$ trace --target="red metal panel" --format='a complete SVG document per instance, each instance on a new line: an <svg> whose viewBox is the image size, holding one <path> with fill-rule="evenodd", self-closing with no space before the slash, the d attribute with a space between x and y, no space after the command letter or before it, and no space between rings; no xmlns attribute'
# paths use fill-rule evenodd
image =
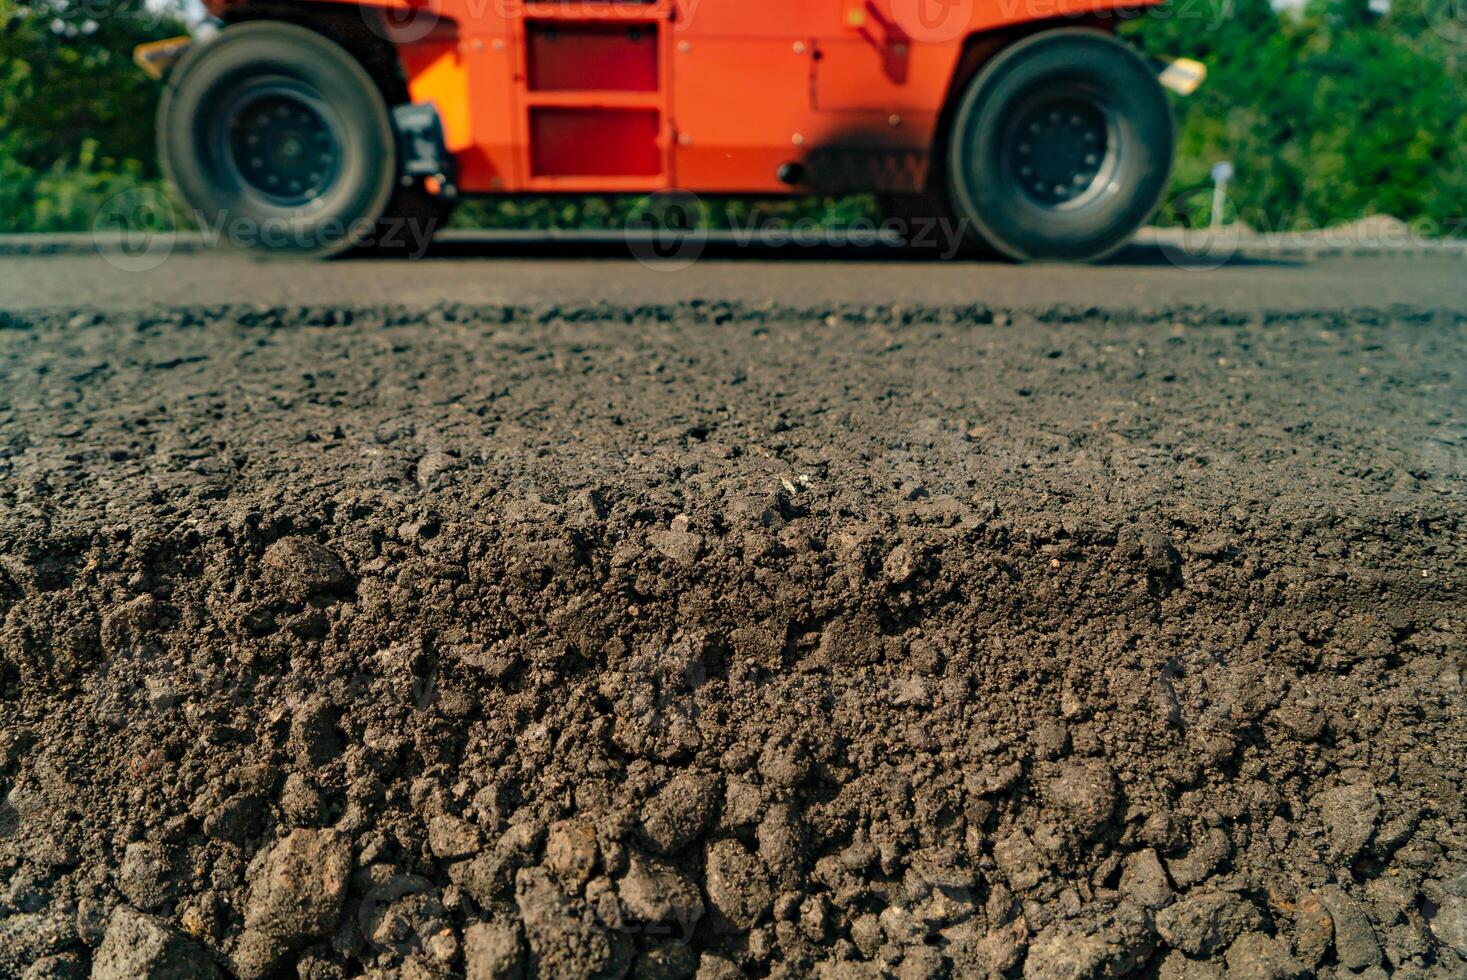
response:
<svg viewBox="0 0 1467 980"><path fill-rule="evenodd" d="M532 91L622 91L655 92L659 89L658 25L602 23L578 23L558 21L528 21L526 29L528 88Z"/></svg>
<svg viewBox="0 0 1467 980"><path fill-rule="evenodd" d="M678 186L701 191L789 191L775 176L781 163L802 160L813 120L810 41L791 38L699 38L677 40L673 63L676 142L674 153Z"/></svg>
<svg viewBox="0 0 1467 980"><path fill-rule="evenodd" d="M530 108L531 173L537 177L651 177L662 173L661 151L658 144L660 116L657 110L553 107Z"/></svg>

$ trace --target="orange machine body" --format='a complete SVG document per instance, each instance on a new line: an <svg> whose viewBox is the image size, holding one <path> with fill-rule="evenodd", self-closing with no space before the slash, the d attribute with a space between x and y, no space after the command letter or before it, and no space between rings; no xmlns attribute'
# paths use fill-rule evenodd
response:
<svg viewBox="0 0 1467 980"><path fill-rule="evenodd" d="M372 33L392 44L413 102L436 105L455 165L457 187L465 193L648 192L678 188L702 193L911 192L923 190L949 98L984 59L1018 35L1049 24L1114 24L1120 11L1133 11L1157 0L680 0L377 0L352 6ZM212 0L212 11L225 18L247 12L254 0ZM309 0L291 7L343 9L337 4Z"/></svg>

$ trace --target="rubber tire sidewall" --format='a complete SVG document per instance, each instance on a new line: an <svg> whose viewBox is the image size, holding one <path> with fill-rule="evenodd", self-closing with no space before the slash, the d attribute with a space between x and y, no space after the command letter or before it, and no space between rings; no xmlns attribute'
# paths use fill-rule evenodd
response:
<svg viewBox="0 0 1467 980"><path fill-rule="evenodd" d="M1066 27L1033 35L1001 51L975 76L962 97L954 121L947 165L949 197L959 215L972 223L977 238L1013 260L1099 261L1124 245L1157 208L1169 183L1174 152L1175 128L1167 97L1147 63L1125 44L1098 30ZM1004 182L998 156L1005 112L1039 84L1062 86L1067 82L1099 88L1111 102L1118 134L1120 159L1112 182L1120 189L1099 207L1066 213L1045 208L1031 201L1021 188Z"/></svg>
<svg viewBox="0 0 1467 980"><path fill-rule="evenodd" d="M340 254L369 243L396 188L397 150L390 118L380 91L360 63L335 42L306 28L282 22L255 21L228 27L187 54L171 73L159 106L157 135L161 168L202 222L222 243L261 248L274 252L323 257ZM318 205L289 209L266 206L211 174L220 170L207 134L209 110L231 87L265 75L284 76L314 88L336 114L341 127L341 171Z"/></svg>

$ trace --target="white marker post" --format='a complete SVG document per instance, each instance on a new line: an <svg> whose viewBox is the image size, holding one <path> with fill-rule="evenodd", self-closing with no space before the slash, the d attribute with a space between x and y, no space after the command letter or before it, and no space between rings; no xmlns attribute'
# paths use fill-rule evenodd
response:
<svg viewBox="0 0 1467 980"><path fill-rule="evenodd" d="M1211 228L1216 229L1222 227L1226 201L1226 188L1234 174L1234 168L1231 161L1221 161L1213 165L1210 174L1214 184L1212 201Z"/></svg>

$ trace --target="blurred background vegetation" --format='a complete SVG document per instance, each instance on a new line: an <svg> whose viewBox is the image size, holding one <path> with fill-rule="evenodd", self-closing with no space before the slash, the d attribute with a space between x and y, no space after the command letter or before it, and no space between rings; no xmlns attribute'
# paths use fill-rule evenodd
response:
<svg viewBox="0 0 1467 980"><path fill-rule="evenodd" d="M1467 211L1467 21L1456 17L1455 0L1310 0L1304 7L1280 11L1267 0L1173 0L1168 5L1127 20L1121 31L1149 53L1191 56L1209 65L1210 77L1196 95L1176 101L1181 139L1171 198L1157 222L1184 223L1217 161L1233 160L1237 171L1230 194L1236 218L1263 230L1312 228L1388 213L1429 233L1457 233ZM130 64L135 44L183 32L173 8L143 0L0 0L0 232L88 230L103 202L125 189L162 186L153 149L153 114L159 88ZM460 209L454 223L463 226L620 228L636 205L633 198L479 200ZM787 201L760 208L763 213L841 224L874 214L870 197ZM750 203L719 201L710 209L713 224L746 219Z"/></svg>

